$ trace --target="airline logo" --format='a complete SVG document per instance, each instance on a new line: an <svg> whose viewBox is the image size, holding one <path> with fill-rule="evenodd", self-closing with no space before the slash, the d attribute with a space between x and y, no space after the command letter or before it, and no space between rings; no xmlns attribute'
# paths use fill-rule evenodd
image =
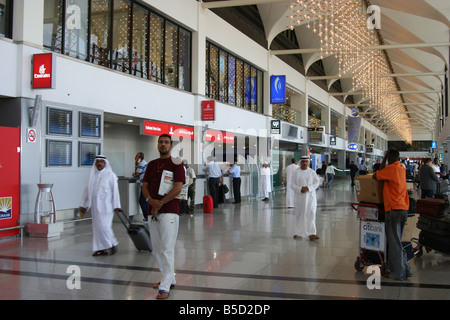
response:
<svg viewBox="0 0 450 320"><path fill-rule="evenodd" d="M168 134L173 137L183 138L190 139L194 139L194 128L192 127L157 122L153 121L145 120L144 123L144 135L156 135L158 136L162 134Z"/></svg>
<svg viewBox="0 0 450 320"><path fill-rule="evenodd" d="M226 132L217 131L213 130L207 130L205 136L205 141L219 142L228 143L234 143L234 134Z"/></svg>
<svg viewBox="0 0 450 320"><path fill-rule="evenodd" d="M55 88L54 66L55 68L54 59L54 53L46 53L44 54L33 54L33 72L32 87L33 89L50 88Z"/></svg>
<svg viewBox="0 0 450 320"><path fill-rule="evenodd" d="M12 197L0 197L0 220L3 219L11 219L12 217Z"/></svg>
<svg viewBox="0 0 450 320"><path fill-rule="evenodd" d="M278 75L276 76L271 76L270 81L271 84L270 89L270 98L271 104L285 104L286 102L286 76L282 75Z"/></svg>
<svg viewBox="0 0 450 320"><path fill-rule="evenodd" d="M213 100L209 100L207 101L202 101L202 121L214 121L215 119L215 101Z"/></svg>

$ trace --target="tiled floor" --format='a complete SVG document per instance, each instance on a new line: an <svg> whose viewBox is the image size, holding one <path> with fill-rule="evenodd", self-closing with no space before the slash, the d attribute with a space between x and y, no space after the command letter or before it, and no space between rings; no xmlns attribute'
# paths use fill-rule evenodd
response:
<svg viewBox="0 0 450 320"><path fill-rule="evenodd" d="M379 289L368 289L367 282L369 275L362 271L356 271L354 266L359 246L359 221L349 203L356 201L347 181L335 181L333 187L319 190L317 221L319 241L293 240L294 209L285 208L283 192L274 195L268 204L255 198L237 205L229 203L223 204L212 214L204 214L198 209L194 216L186 215L180 217L180 229L176 249L176 288L171 291L170 300L203 300L348 299L450 299L450 258L433 251L410 261L414 275L406 281L395 281L383 278ZM60 237L47 239L25 237L22 247L19 239L0 240L0 299L118 299L155 299L157 291L150 287L159 280L160 275L154 258L150 252L137 251L120 223L114 223L114 231L120 242L118 253L111 256L91 257L92 232L90 222L80 222L75 225L66 225L65 230ZM80 289L70 287L74 282L66 281L73 275L68 266L76 266L81 274ZM415 224L416 216L408 219L405 239L419 234Z"/></svg>

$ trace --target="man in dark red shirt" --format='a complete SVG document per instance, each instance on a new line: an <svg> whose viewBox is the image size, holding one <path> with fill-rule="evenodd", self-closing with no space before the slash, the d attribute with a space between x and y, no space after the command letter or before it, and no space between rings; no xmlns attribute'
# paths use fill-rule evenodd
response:
<svg viewBox="0 0 450 320"><path fill-rule="evenodd" d="M158 138L158 150L160 154L160 158L153 160L147 165L147 169L143 179L143 184L142 191L149 205L149 226L154 255L159 266L162 276L161 282L153 286L159 290L157 299L164 299L168 297L170 288L175 285L174 264L174 253L177 236L179 223L179 199L176 199L182 188L185 182L185 169L180 159L175 159L171 157L172 143L170 135L164 134ZM161 180L164 170L173 173L173 188L163 195L159 194L161 184Z"/></svg>

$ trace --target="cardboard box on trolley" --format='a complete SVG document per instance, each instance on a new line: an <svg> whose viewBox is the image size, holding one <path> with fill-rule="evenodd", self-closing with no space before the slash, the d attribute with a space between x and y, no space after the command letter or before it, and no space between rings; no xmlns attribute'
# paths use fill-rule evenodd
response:
<svg viewBox="0 0 450 320"><path fill-rule="evenodd" d="M360 202L365 202L377 204L381 204L384 203L383 196L383 185L384 185L383 181L378 181L373 178L373 174L368 174L366 175L362 175L355 178L355 186L357 201Z"/></svg>

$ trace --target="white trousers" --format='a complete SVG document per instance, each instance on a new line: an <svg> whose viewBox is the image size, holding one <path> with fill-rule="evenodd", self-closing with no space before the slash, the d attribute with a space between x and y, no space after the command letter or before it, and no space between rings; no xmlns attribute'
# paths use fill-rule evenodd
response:
<svg viewBox="0 0 450 320"><path fill-rule="evenodd" d="M175 284L174 259L175 251L175 247L179 226L179 218L178 214L172 213L165 213L157 216L157 220L151 217L153 216L149 216L149 228L153 249L152 253L153 253L155 257L162 275L159 290L170 291L170 284Z"/></svg>

